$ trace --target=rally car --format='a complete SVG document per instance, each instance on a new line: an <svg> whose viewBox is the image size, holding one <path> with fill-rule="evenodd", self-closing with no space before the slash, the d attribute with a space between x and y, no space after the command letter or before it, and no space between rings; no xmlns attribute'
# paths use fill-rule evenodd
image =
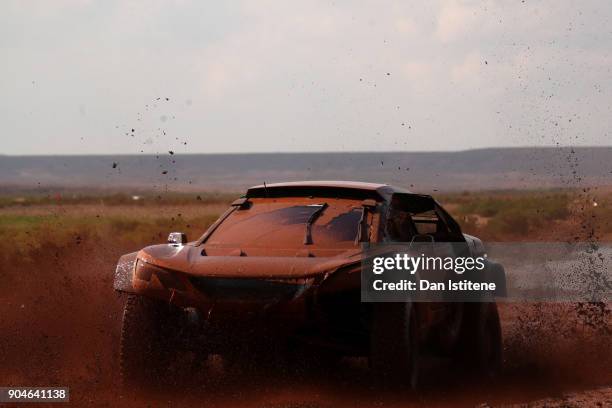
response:
<svg viewBox="0 0 612 408"><path fill-rule="evenodd" d="M124 383L150 384L187 369L188 363L176 356L187 350L194 360L205 361L211 356L219 356L225 363L254 361L256 365L271 361L281 361L287 365L306 363L328 365L345 356L367 357L372 370L388 378L400 379L409 387L416 387L419 375L419 355L431 352L449 355L486 377L497 375L502 367L502 336L496 303L490 299L480 302L362 302L360 274L367 246L378 243L409 242L416 237L425 237L433 242L463 243L472 257L482 255L485 248L479 239L462 233L458 223L431 196L413 193L384 184L328 181L307 181L252 186L200 237L192 242L181 232L170 233L167 243L148 247L121 257L115 271L114 289L126 294L121 333L120 367ZM490 262L488 268L503 275L501 266Z"/></svg>

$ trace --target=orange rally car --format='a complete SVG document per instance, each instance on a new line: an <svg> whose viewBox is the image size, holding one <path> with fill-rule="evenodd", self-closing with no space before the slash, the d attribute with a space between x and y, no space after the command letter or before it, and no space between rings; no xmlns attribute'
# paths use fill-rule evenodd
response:
<svg viewBox="0 0 612 408"><path fill-rule="evenodd" d="M434 242L463 242L474 257L485 252L482 241L461 233L459 225L432 197L413 193L383 184L352 182L314 182L310 181L261 185L250 188L197 240L189 241L183 233L171 233L167 244L154 245L120 257L115 274L114 289L126 294L121 336L121 374L125 383L151 383L214 355L221 356L224 363L252 361L259 367L272 360L287 366L303 364L329 365L342 356L366 356L372 369L383 377L400 379L409 387L417 386L420 354L434 352L469 360L469 366L485 376L492 376L500 371L502 364L501 330L496 304L492 302L418 302L369 303L361 301L361 271L365 243L408 242L416 235L429 237ZM191 354L191 364L176 356L186 350ZM499 270L502 266L492 263L488 266Z"/></svg>

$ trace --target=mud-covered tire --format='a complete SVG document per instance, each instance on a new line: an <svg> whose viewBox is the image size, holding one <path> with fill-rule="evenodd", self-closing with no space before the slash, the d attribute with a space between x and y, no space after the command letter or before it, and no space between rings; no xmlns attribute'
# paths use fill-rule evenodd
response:
<svg viewBox="0 0 612 408"><path fill-rule="evenodd" d="M333 374L336 370L340 361L342 358L342 354L334 350L322 349L310 347L302 345L296 345L285 351L282 357L282 364L285 371L294 375L309 374L314 374L326 376Z"/></svg>
<svg viewBox="0 0 612 408"><path fill-rule="evenodd" d="M137 295L129 294L124 307L120 344L120 370L121 382L124 388L135 387L159 386L168 380L168 368L170 360L176 351L177 315L177 311L172 309L169 305L156 300Z"/></svg>
<svg viewBox="0 0 612 408"><path fill-rule="evenodd" d="M503 350L501 324L496 303L490 302L470 303L465 305L462 328L456 351L456 360L467 372L473 374L482 379L493 380L501 374L503 366Z"/></svg>
<svg viewBox="0 0 612 408"><path fill-rule="evenodd" d="M375 375L383 384L406 387L413 390L417 388L419 377L419 347L418 320L413 305L409 303L377 303L373 305L370 339L370 365Z"/></svg>

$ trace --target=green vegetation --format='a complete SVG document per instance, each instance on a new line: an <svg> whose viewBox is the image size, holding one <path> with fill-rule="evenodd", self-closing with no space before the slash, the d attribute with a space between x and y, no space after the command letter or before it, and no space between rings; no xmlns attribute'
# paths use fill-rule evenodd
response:
<svg viewBox="0 0 612 408"><path fill-rule="evenodd" d="M216 220L217 215L213 214L188 218L156 216L139 218L132 215L121 216L61 215L28 215L0 214L0 256L10 254L23 257L27 259L33 251L50 246L58 248L64 248L69 246L86 244L90 247L94 247L99 244L105 245L111 242L115 244L136 249L146 245L164 242L169 232L174 231L181 231L187 233L190 239L195 240Z"/></svg>
<svg viewBox="0 0 612 408"><path fill-rule="evenodd" d="M211 204L227 204L240 195L239 193L228 193L212 192L190 193L166 192L158 194L149 192L143 193L139 192L129 193L121 192L105 194L86 192L55 192L46 194L27 191L20 194L16 193L0 196L0 208L20 206L24 207L46 205L86 205L95 204L112 206L125 205L146 207L162 205Z"/></svg>
<svg viewBox="0 0 612 408"><path fill-rule="evenodd" d="M3 229L0 231L0 235L5 235L5 232L12 229L16 229L31 228L53 219L53 216L49 215L28 215L6 214L0 214L0 227Z"/></svg>
<svg viewBox="0 0 612 408"><path fill-rule="evenodd" d="M197 239L216 219L223 208L240 194L207 192L201 193L183 193L169 192L158 194L152 192L112 193L65 191L50 194L28 191L15 191L8 195L0 196L0 258L9 255L27 258L38 250L51 247L62 248L74 245L93 247L99 244L112 245L137 249L145 245L164 242L170 231L181 231L187 233L190 239Z"/></svg>
<svg viewBox="0 0 612 408"><path fill-rule="evenodd" d="M198 238L238 194L200 193L168 193L160 196L150 193L139 194L137 199L125 193L103 195L69 193L60 197L32 194L0 196L0 259L10 254L26 257L40 249L59 248L75 246L92 251L99 245L138 249L146 245L164 242L169 232L176 231L186 232L191 240ZM495 192L461 193L436 196L461 225L464 232L476 235L486 240L518 240L533 239L566 240L595 231L598 237L609 237L612 232L612 193L600 193L597 199L577 191L548 191L516 192L501 191Z"/></svg>
<svg viewBox="0 0 612 408"><path fill-rule="evenodd" d="M498 197L494 196L486 197L473 196L472 200L465 200L459 204L458 212L462 214L476 214L485 217L494 217L505 214L512 213L518 216L523 215L528 218L537 218L548 220L565 219L569 214L568 204L569 200L568 194L539 194L532 196L520 196L516 197L508 196L502 196Z"/></svg>
<svg viewBox="0 0 612 408"><path fill-rule="evenodd" d="M460 223L465 231L482 235L489 238L512 237L526 237L532 232L566 219L571 215L572 192L489 192L487 193L465 193L443 196L442 201L450 207L452 213Z"/></svg>

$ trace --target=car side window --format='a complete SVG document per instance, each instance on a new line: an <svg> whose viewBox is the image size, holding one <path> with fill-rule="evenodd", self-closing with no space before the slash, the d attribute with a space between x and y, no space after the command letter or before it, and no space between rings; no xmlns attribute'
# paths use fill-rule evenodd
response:
<svg viewBox="0 0 612 408"><path fill-rule="evenodd" d="M397 196L393 197L387 216L386 229L389 240L397 242L409 242L412 238L418 232L412 220L411 214L407 209L407 204L405 201L405 197Z"/></svg>
<svg viewBox="0 0 612 408"><path fill-rule="evenodd" d="M449 233L449 229L444 219L440 217L437 211L435 202L431 197L412 194L395 194L392 199L388 214L387 223L387 235L391 241L408 242L416 235L430 234L436 241L445 240Z"/></svg>
<svg viewBox="0 0 612 408"><path fill-rule="evenodd" d="M400 242L409 242L414 234L417 232L415 227L408 212L403 210L391 207L388 214L387 223L387 235L391 241Z"/></svg>
<svg viewBox="0 0 612 408"><path fill-rule="evenodd" d="M444 220L440 218L436 211L433 209L418 213L412 214L412 218L416 226L416 228L419 234L434 234L441 237L449 232L449 229Z"/></svg>

